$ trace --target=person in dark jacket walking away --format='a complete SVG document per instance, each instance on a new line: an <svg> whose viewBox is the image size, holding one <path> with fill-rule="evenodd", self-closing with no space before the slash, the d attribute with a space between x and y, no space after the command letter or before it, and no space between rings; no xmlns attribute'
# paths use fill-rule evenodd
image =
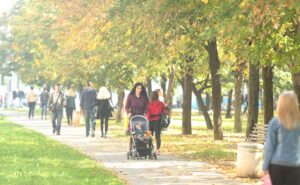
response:
<svg viewBox="0 0 300 185"><path fill-rule="evenodd" d="M61 135L60 134L61 128L61 124L63 113L63 109L65 104L65 100L64 95L61 91L61 86L60 84L56 84L55 87L55 91L52 93L51 94L48 101L48 107L51 112L52 112L51 117L52 124L53 128L53 134Z"/></svg>
<svg viewBox="0 0 300 185"><path fill-rule="evenodd" d="M263 170L266 176L270 174L271 180L273 185L300 185L300 117L299 104L297 99L297 95L291 91L284 91L280 96L277 105L277 117L273 118L269 123L264 152L264 159Z"/></svg>
<svg viewBox="0 0 300 185"><path fill-rule="evenodd" d="M66 96L66 113L67 117L68 125L72 125L73 117L73 112L75 109L76 108L75 103L76 93L75 95L74 87L75 86L71 85L70 89L68 89Z"/></svg>
<svg viewBox="0 0 300 185"><path fill-rule="evenodd" d="M103 86L104 87L100 87L99 90L97 97L96 106L97 104L97 119L100 119L101 131L101 137L102 137L106 138L108 129L108 125L109 117L112 117L112 114L113 108L111 104L111 97L110 93L107 88ZM103 135L103 126L105 123L105 132ZM95 124L93 125L94 129L95 129ZM93 122L96 123L96 120Z"/></svg>
<svg viewBox="0 0 300 185"><path fill-rule="evenodd" d="M156 144L157 152L158 156L160 153L161 139L160 134L161 136L161 131L162 127L160 123L160 119L162 114L166 114L167 112L167 110L165 104L159 100L159 96L157 91L153 91L151 94L150 102L148 106L147 119L148 117L150 128L150 130L152 134L155 133Z"/></svg>
<svg viewBox="0 0 300 185"><path fill-rule="evenodd" d="M93 85L90 81L89 83L88 81L87 86L83 91L81 96L80 103L81 111L85 112L84 113L86 128L86 136L87 138L90 134L91 123L94 123L94 110L97 96L97 92L96 91L93 87ZM94 129L91 129L91 136L94 137Z"/></svg>
<svg viewBox="0 0 300 185"><path fill-rule="evenodd" d="M40 100L42 112L41 113L41 119L47 119L47 111L48 107L49 93L47 90L46 86L44 86L43 89L42 93L40 95Z"/></svg>
<svg viewBox="0 0 300 185"><path fill-rule="evenodd" d="M18 92L19 104L19 108L23 108L23 100L25 96L25 94L23 90L19 90Z"/></svg>

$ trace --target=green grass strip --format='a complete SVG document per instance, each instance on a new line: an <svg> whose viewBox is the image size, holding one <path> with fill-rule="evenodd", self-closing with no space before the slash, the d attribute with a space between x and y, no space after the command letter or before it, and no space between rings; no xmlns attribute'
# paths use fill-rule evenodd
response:
<svg viewBox="0 0 300 185"><path fill-rule="evenodd" d="M0 184L19 185L118 185L125 184L114 175L108 171L91 159L72 148L62 144L33 131L6 121L2 118L0 118Z"/></svg>

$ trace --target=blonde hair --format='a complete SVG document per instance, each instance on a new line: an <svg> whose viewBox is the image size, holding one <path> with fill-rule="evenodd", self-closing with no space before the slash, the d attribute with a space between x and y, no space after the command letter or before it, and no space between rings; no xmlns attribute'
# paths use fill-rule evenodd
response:
<svg viewBox="0 0 300 185"><path fill-rule="evenodd" d="M292 91L284 91L279 97L277 105L277 111L276 109L278 119L283 126L284 127L289 130L292 130L299 126L300 122L300 116L299 103L297 97L297 95Z"/></svg>
<svg viewBox="0 0 300 185"><path fill-rule="evenodd" d="M97 99L109 99L111 97L110 93L106 87L103 86L99 88L99 93L98 91Z"/></svg>
<svg viewBox="0 0 300 185"><path fill-rule="evenodd" d="M68 90L66 95L69 96L76 96L76 95L75 91L71 88L69 89Z"/></svg>

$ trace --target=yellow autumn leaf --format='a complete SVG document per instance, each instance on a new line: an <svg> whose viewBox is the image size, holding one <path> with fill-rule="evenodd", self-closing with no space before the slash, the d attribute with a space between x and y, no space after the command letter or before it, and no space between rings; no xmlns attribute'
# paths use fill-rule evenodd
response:
<svg viewBox="0 0 300 185"><path fill-rule="evenodd" d="M205 4L208 4L208 0L203 0L201 1Z"/></svg>

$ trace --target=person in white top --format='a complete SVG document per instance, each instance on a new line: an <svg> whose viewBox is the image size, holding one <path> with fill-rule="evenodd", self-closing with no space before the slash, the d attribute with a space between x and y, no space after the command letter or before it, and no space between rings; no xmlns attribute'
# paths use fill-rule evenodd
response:
<svg viewBox="0 0 300 185"><path fill-rule="evenodd" d="M34 114L36 102L38 97L36 93L34 91L34 87L32 86L29 88L31 89L27 95L27 101L29 108L28 118L31 119L29 118L34 118Z"/></svg>

